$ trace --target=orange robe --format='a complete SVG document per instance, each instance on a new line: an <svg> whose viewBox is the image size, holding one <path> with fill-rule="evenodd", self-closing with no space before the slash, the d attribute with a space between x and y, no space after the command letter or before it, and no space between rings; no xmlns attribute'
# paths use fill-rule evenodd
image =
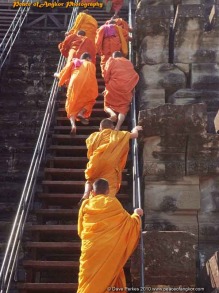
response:
<svg viewBox="0 0 219 293"><path fill-rule="evenodd" d="M83 36L75 34L71 34L66 37L64 41L58 45L60 51L63 56L67 58L67 63L71 61L73 57L74 58L80 58L83 53L88 52L91 56L92 61L95 65L96 61L96 50L95 46L91 40L85 36Z"/></svg>
<svg viewBox="0 0 219 293"><path fill-rule="evenodd" d="M81 250L78 293L108 293L107 288L111 287L126 288L126 282L123 268L128 259L137 246L140 234L140 217L136 214L131 215L126 212L119 201L115 198L111 198L103 195L98 195L84 201L79 211L78 226L78 233L82 241Z"/></svg>
<svg viewBox="0 0 219 293"><path fill-rule="evenodd" d="M126 40L127 41L132 39L129 36L129 32L133 31L132 30L129 26L127 22L121 18L115 18L112 20L114 20L116 25L120 27L124 30L124 36ZM110 20L109 20L105 22L107 23L105 24L109 24Z"/></svg>
<svg viewBox="0 0 219 293"><path fill-rule="evenodd" d="M112 0L112 6L111 11L118 12L120 11L123 5L124 1L125 0ZM106 4L107 4L109 0L106 0Z"/></svg>
<svg viewBox="0 0 219 293"><path fill-rule="evenodd" d="M67 97L65 107L67 113L67 117L70 118L72 115L76 117L79 112L84 108L87 111L83 114L85 118L89 118L91 114L94 103L95 105L96 98L98 95L98 87L96 77L96 69L95 65L91 62L85 60L73 59L74 61L69 63L63 68L60 74L59 86L67 85Z"/></svg>
<svg viewBox="0 0 219 293"><path fill-rule="evenodd" d="M123 57L119 58L114 58L110 57L107 62L105 66L104 73L105 86L104 97L104 106L110 108L116 112L124 114L128 112L132 97L132 91L136 85L139 79L138 75L134 69L133 64L127 59Z"/></svg>
<svg viewBox="0 0 219 293"><path fill-rule="evenodd" d="M122 51L123 55L126 56L128 52L127 43L127 42L125 38L127 32L120 27L114 24L109 24L111 25L102 25L97 31L96 40L95 40L97 52L101 57L101 62L100 64L102 73L103 73L105 65L105 64L110 57L111 57L113 52L118 51ZM114 35L108 37L106 34L106 29L111 27L114 31Z"/></svg>
<svg viewBox="0 0 219 293"><path fill-rule="evenodd" d="M117 131L109 129L105 129L101 131L92 133L87 139L86 143L88 151L87 156L89 160L87 167L85 171L85 178L89 181L93 183L96 179L100 178L104 178L109 181L110 192L109 196L115 196L119 190L121 184L122 178L122 172L125 166L129 150L129 146L130 132L124 131Z"/></svg>
<svg viewBox="0 0 219 293"><path fill-rule="evenodd" d="M79 13L75 21L74 25L69 32L71 34L76 34L79 30L83 30L86 32L86 36L94 43L95 43L96 32L98 27L98 24L95 18L88 14L83 12L82 12L80 13Z"/></svg>

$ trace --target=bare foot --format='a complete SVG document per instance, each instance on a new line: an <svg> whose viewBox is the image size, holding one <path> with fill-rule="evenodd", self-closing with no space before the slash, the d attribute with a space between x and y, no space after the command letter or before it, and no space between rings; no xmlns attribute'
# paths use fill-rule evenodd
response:
<svg viewBox="0 0 219 293"><path fill-rule="evenodd" d="M110 119L112 122L116 122L117 120L117 115L112 115L111 117L110 115Z"/></svg>
<svg viewBox="0 0 219 293"><path fill-rule="evenodd" d="M80 119L81 123L85 125L88 125L89 124L89 120L83 116L79 114L78 113L77 118Z"/></svg>
<svg viewBox="0 0 219 293"><path fill-rule="evenodd" d="M76 135L76 127L74 126L72 126L70 133L71 137L72 136Z"/></svg>

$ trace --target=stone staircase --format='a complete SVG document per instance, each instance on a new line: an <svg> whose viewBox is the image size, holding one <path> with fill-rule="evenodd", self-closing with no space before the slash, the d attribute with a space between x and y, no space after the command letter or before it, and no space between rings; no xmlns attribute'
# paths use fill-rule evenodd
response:
<svg viewBox="0 0 219 293"><path fill-rule="evenodd" d="M101 93L104 89L104 83L100 73L99 60L97 61L97 74L99 89L99 95L93 111L89 126L84 126L78 123L76 137L70 136L70 124L64 109L66 89L60 90L57 103L57 110L54 125L51 126L44 168L41 172L32 211L28 219L25 229L24 241L22 246L17 273L18 282L13 283L13 292L76 292L78 275L80 248L80 241L77 235L77 220L78 208L77 204L82 195L85 181L84 170L87 162L85 140L91 132L98 131L100 121L107 116L103 110L103 97ZM31 75L27 75L19 66L14 64L3 79L8 85L0 92L4 99L8 98L10 112L16 108L14 91L16 86L17 94L23 106L23 111L27 111L34 101L33 88L38 85L39 96L38 103L42 101L41 112L46 104L41 97L45 92L41 91L41 83L33 84L35 79L41 77L49 90L49 82L45 80L44 76L50 80L57 60L51 66L49 75L45 66L48 62L41 62L37 65L32 63L25 55L29 49L26 45L31 38L31 46L34 46L32 59L37 58L36 51L40 50L39 44L31 37L37 33L30 30L22 34L28 38L22 43L24 47L23 53L19 53L21 44L15 47L16 61L24 66L34 67L37 71L31 70ZM123 175L123 182L118 197L125 206L129 208L128 183L129 176L127 168ZM1 247L3 251L11 223L11 216L3 221L1 227ZM101 11L95 10L94 14L100 26L110 17ZM32 144L34 140L30 132L25 133L26 127L22 131L28 145L28 136ZM8 132L19 125L13 125L11 129L7 129L2 137L6 141L10 141ZM130 282L129 262L125 268L128 282ZM27 166L31 157L26 159L27 154L23 148L22 153ZM29 114L25 114L24 121L28 122L28 116L33 115L32 108ZM22 95L29 95L29 101L22 101ZM124 19L128 12L124 11L121 15ZM8 112L6 120L8 124L10 116ZM19 72L22 76L22 80L17 77ZM25 81L29 83L29 87L24 86ZM50 58L54 58L52 48ZM54 33L56 37L60 37L59 33ZM45 54L51 50L47 47ZM6 206L1 208L6 212ZM123 129L127 129L127 122ZM37 138L36 132L32 134ZM49 40L48 46L53 41ZM22 110L17 106L18 111ZM12 216L14 209L13 202ZM43 72L40 76L41 68ZM7 201L5 197L5 206Z"/></svg>
<svg viewBox="0 0 219 293"><path fill-rule="evenodd" d="M12 3L5 3L1 1L0 4L0 44L3 39L11 23L14 18L15 15L17 11L17 9L13 9L12 7Z"/></svg>
<svg viewBox="0 0 219 293"><path fill-rule="evenodd" d="M89 126L78 125L77 130L78 134L74 137L70 136L70 124L65 114L64 105L65 96L61 95L58 102L59 106L57 112L56 123L52 131L52 143L48 148L50 154L44 172L44 178L42 182L43 191L36 196L35 203L35 208L29 222L26 226L26 240L23 245L24 253L24 258L21 264L26 272L26 277L25 282L16 284L20 292L76 292L79 265L80 241L77 235L77 225L78 203L83 193L85 180L84 175L84 171L87 162L85 140L93 131L98 131L99 122L107 116L103 111L103 98L101 94L103 90L103 83L98 70L99 95L95 104ZM118 197L122 203L126 203L129 199L127 192L128 183L125 169L122 185Z"/></svg>

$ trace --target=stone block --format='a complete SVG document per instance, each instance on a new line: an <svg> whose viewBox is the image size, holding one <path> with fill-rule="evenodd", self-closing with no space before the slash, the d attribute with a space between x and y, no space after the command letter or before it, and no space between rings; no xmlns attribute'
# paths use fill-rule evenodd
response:
<svg viewBox="0 0 219 293"><path fill-rule="evenodd" d="M219 177L218 175L216 176L210 176L200 177L200 184L201 202L201 212L206 213L210 213L219 212Z"/></svg>
<svg viewBox="0 0 219 293"><path fill-rule="evenodd" d="M206 114L206 105L202 104L199 104L179 106L169 104L165 104L156 108L144 110L139 112L138 123L143 126L143 130L140 138L144 138L156 136L164 136L166 141L170 135L183 135L181 134L188 135L201 134L206 132L207 117ZM170 142L173 142L172 138Z"/></svg>
<svg viewBox="0 0 219 293"><path fill-rule="evenodd" d="M148 210L144 221L144 230L151 231L185 231L190 232L196 235L197 237L199 234L199 226L197 218L197 210L168 212L160 212L156 211Z"/></svg>
<svg viewBox="0 0 219 293"><path fill-rule="evenodd" d="M219 174L219 136L211 134L207 134L199 135L189 136L187 147L186 162L186 174L191 175L198 175L203 176L207 174L215 174L213 175Z"/></svg>
<svg viewBox="0 0 219 293"><path fill-rule="evenodd" d="M172 181L146 182L145 185L145 192L144 196L145 202L145 211L151 210L158 211L166 213L171 212L171 213L183 211L187 211L192 210L192 211L200 209L200 198L199 181L199 177L195 176L187 176L180 179Z"/></svg>
<svg viewBox="0 0 219 293"><path fill-rule="evenodd" d="M140 63L143 64L148 64L150 65L162 63L168 63L169 57L169 34L164 32L165 33L161 33L158 35L153 34L145 36L141 43L141 46L139 51L140 53Z"/></svg>
<svg viewBox="0 0 219 293"><path fill-rule="evenodd" d="M214 91L215 90L219 90L219 68L218 64L212 63L204 63L202 64L192 64L191 77L191 85L192 89L199 89L210 90Z"/></svg>
<svg viewBox="0 0 219 293"><path fill-rule="evenodd" d="M143 175L146 181L163 180L177 178L181 177L185 175L185 162L186 140L186 136L180 135L171 135L169 134L164 137L154 136L144 139L143 156Z"/></svg>
<svg viewBox="0 0 219 293"><path fill-rule="evenodd" d="M186 87L186 78L183 72L176 67L175 65L169 64L163 64L161 65L144 65L141 70L140 75L140 83L142 87L142 89L164 89L167 97L171 95L178 90Z"/></svg>
<svg viewBox="0 0 219 293"><path fill-rule="evenodd" d="M208 90L184 89L180 89L171 96L167 101L176 105L184 105L200 103L205 103L207 107L208 112L212 111L216 112L219 108L219 93L218 91Z"/></svg>
<svg viewBox="0 0 219 293"><path fill-rule="evenodd" d="M189 64L195 62L197 57L197 53L200 48L201 40L205 25L204 11L202 5L179 5L177 12L177 16L174 23L175 36L174 43L174 63L184 63Z"/></svg>
<svg viewBox="0 0 219 293"><path fill-rule="evenodd" d="M151 108L159 106L165 104L165 90L163 89L153 89L149 90L145 90L140 92L140 106L141 110L144 110L146 108Z"/></svg>
<svg viewBox="0 0 219 293"><path fill-rule="evenodd" d="M196 254L195 250L197 243L197 239L195 235L187 232L158 232L155 231L151 232L143 232L144 249L145 267L144 274L146 282L146 285L170 285L169 287L179 286L188 287L194 286L196 279ZM140 274L139 270L140 266L139 262L140 256L140 248L138 247L133 256L131 262L131 273L133 281L135 287L138 287Z"/></svg>

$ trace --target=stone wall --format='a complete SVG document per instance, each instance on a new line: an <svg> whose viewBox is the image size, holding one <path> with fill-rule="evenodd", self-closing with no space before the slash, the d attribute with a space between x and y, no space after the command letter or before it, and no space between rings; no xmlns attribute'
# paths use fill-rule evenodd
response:
<svg viewBox="0 0 219 293"><path fill-rule="evenodd" d="M0 175L0 242L5 242L7 238L19 201L35 146L49 96L52 83L54 78L53 75L56 70L59 58L59 53L57 45L63 37L63 33L50 31L31 31L25 30L21 34L14 46L9 66L5 68L1 76L0 97L0 138L1 142L0 151L1 156L0 161L1 166ZM0 245L0 252L5 247Z"/></svg>
<svg viewBox="0 0 219 293"><path fill-rule="evenodd" d="M148 285L182 285L189 284L198 287L200 284L206 288L206 292L211 292L213 286L206 268L208 262L218 249L218 218L219 150L219 137L215 134L214 119L219 107L218 87L219 83L218 56L219 29L218 22L219 5L218 1L192 0L167 0L163 1L155 0L142 0L138 2L136 13L137 61L140 74L139 91L139 123L144 129L140 139L142 147L142 172L145 216L143 226L145 231L157 239L150 248L145 245L145 275ZM148 269L154 251L159 251L154 258L156 263L162 263L162 254L159 248L165 234L159 234L161 231L170 237L177 234L167 234L171 231L177 231L186 235L193 235L186 245L188 251L193 252L193 257L188 260L188 268L183 267L180 271L181 278L174 273L178 266L177 254L174 260L166 258L163 270L155 269L151 279ZM174 237L168 245L167 254L169 249L174 250ZM135 280L139 269L133 268ZM187 268L189 271L190 281L187 280ZM173 279L168 278L172 269ZM215 11L211 10L215 3ZM202 283L204 270L205 277Z"/></svg>

